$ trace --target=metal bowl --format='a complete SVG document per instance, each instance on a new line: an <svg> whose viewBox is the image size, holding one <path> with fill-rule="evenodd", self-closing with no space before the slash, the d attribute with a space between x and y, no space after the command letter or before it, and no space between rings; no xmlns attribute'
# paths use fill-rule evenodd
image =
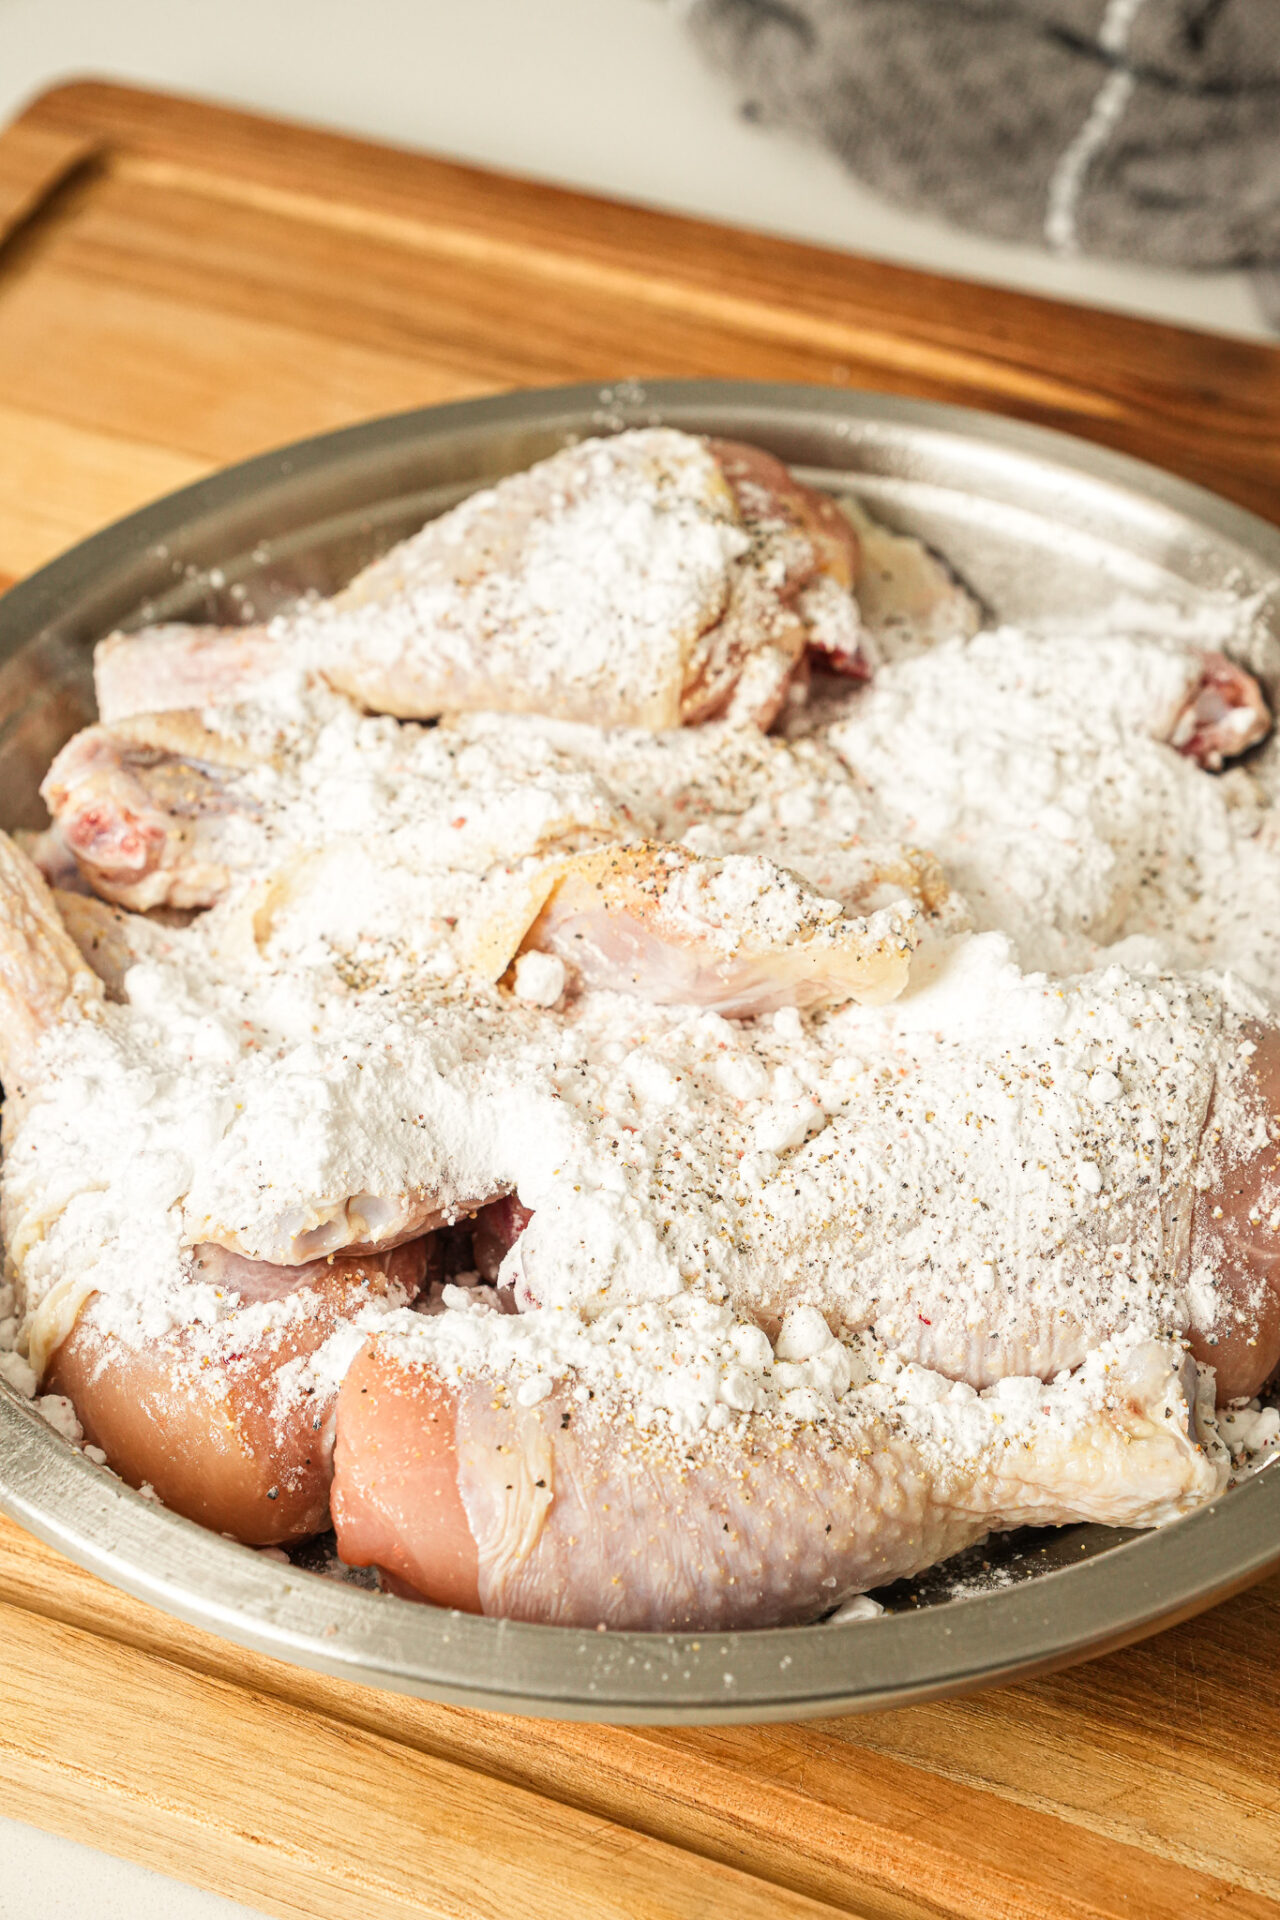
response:
<svg viewBox="0 0 1280 1920"><path fill-rule="evenodd" d="M1207 596L1237 596L1245 635L1280 640L1280 532L1212 495L1142 465L1059 435L940 405L809 388L699 382L525 393L406 414L322 437L258 458L164 499L88 540L0 600L0 825L42 824L36 786L56 748L92 715L90 647L109 628L176 616L218 621L272 611L306 589L331 590L398 537L470 490L586 434L657 421L756 441L822 484L852 487L888 522L922 535L944 553L995 614L1012 619L1095 609L1126 590L1193 605ZM628 1722L749 1721L881 1708L1041 1671L1130 1642L1239 1591L1280 1559L1280 1472L1266 1471L1165 1530L1136 1536L1090 1526L1014 1539L888 1595L889 1613L849 1624L713 1635L592 1633L480 1619L407 1603L242 1549L146 1501L67 1446L24 1401L0 1389L0 1509L111 1583L203 1627L278 1656L373 1685L502 1711Z"/></svg>

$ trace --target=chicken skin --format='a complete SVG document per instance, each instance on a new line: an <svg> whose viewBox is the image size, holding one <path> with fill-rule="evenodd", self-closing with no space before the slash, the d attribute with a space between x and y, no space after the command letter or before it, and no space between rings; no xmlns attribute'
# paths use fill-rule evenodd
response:
<svg viewBox="0 0 1280 1920"><path fill-rule="evenodd" d="M1226 1479L1222 1455L1205 1450L1197 1412L1194 1369L1176 1347L1139 1344L1102 1375L1039 1389L1034 1411L1016 1421L1017 1400L996 1389L981 1397L916 1372L910 1384L938 1395L916 1405L883 1381L847 1395L837 1424L786 1430L755 1416L741 1416L729 1440L705 1433L690 1443L639 1428L626 1403L598 1394L588 1402L560 1393L526 1406L506 1385L484 1377L452 1383L401 1355L395 1337L373 1341L351 1368L339 1397L333 1511L340 1551L347 1564L380 1566L399 1590L450 1607L549 1624L620 1629L713 1631L798 1624L819 1617L849 1595L916 1573L999 1528L1095 1520L1135 1526L1158 1524L1214 1495Z"/></svg>

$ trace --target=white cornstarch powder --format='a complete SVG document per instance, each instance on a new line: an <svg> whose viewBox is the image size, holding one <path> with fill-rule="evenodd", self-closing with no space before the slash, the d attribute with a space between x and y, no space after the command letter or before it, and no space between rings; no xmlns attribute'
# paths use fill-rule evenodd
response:
<svg viewBox="0 0 1280 1920"><path fill-rule="evenodd" d="M255 707L210 709L203 722L244 749L231 887L210 911L138 941L121 1000L51 1029L4 1159L2 1228L16 1294L0 1306L0 1368L23 1389L80 1310L127 1344L185 1328L193 1365L216 1393L224 1324L278 1326L307 1311L305 1292L247 1307L199 1274L191 1249L218 1240L257 1260L352 1204L414 1196L455 1217L508 1193L533 1213L491 1288L463 1275L414 1308L374 1299L280 1385L286 1396L338 1383L370 1332L449 1375L509 1378L523 1407L573 1387L622 1393L640 1425L726 1433L748 1416L793 1425L838 1421L849 1395L902 1411L946 1449L987 1446L995 1422L1071 1422L1144 1343L1215 1326L1215 1278L1191 1262L1191 1206L1213 1154L1241 1156L1267 1138L1267 1119L1246 1094L1251 1029L1280 994L1280 839L1268 762L1211 776L1166 743L1199 670L1202 645L1175 620L1078 633L970 629L959 590L910 635L900 618L871 684L830 687L779 736L723 721L656 732L586 720L607 680L624 708L668 721L680 674L651 639L669 633L685 651L721 609L741 539L704 464L691 455L665 492L637 465L623 518L598 525L568 461L563 512L514 530L511 566L464 606L438 566L440 541L466 542L468 518L397 550L398 577L422 617L507 637L513 675L580 662L579 718L478 714L426 726L370 716L341 694L286 674ZM851 914L923 930L898 1000L738 1019L579 984L571 961L521 944L566 853L657 842L682 852L661 912L720 953L748 939L781 948ZM403 646L376 568L329 619L390 668ZM1273 1422L1257 1408L1236 1410L1224 1432L1238 1453L1271 1443ZM550 634L538 606L580 579L579 618ZM652 560L640 603L625 595L628 543Z"/></svg>
<svg viewBox="0 0 1280 1920"><path fill-rule="evenodd" d="M1213 779L1166 744L1172 722L1199 670L1199 650L1165 636L998 630L950 642L884 669L827 738L871 789L888 829L931 848L979 925L1008 932L1023 964L1062 973L1089 968L1106 952L1133 964L1230 969L1269 993L1280 978L1280 843L1271 800L1253 769L1237 768Z"/></svg>
<svg viewBox="0 0 1280 1920"><path fill-rule="evenodd" d="M679 722L681 694L699 637L719 620L729 604L735 565L749 545L718 467L705 441L669 430L657 429L582 443L503 483L502 496L482 490L366 571L316 619L312 641L316 656L356 691L393 687L407 673L419 676L420 712L477 704L470 696L478 683L490 690L484 705L527 707L572 717L668 726ZM415 638L426 629L434 636L429 681L414 664ZM385 710L404 711L391 689Z"/></svg>

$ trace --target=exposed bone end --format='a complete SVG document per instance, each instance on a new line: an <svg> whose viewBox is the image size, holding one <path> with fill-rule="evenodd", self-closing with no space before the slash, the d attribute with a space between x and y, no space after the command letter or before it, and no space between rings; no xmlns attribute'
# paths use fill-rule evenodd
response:
<svg viewBox="0 0 1280 1920"><path fill-rule="evenodd" d="M1201 674L1175 719L1169 735L1169 744L1207 770L1219 771L1227 759L1236 757L1266 737L1271 730L1272 718L1263 691L1253 676L1219 652L1206 652L1203 657Z"/></svg>
<svg viewBox="0 0 1280 1920"><path fill-rule="evenodd" d="M227 889L231 871L221 851L218 820L243 808L235 787L241 770L257 761L238 744L208 730L194 713L139 716L113 727L93 726L76 735L56 756L40 791L82 873L102 897L141 913L159 907L190 909L211 905Z"/></svg>
<svg viewBox="0 0 1280 1920"><path fill-rule="evenodd" d="M168 836L165 822L158 817L141 782L131 775L119 742L106 728L92 726L74 737L55 758L41 786L41 794L82 873L104 894L145 910L163 896L163 884L159 877Z"/></svg>

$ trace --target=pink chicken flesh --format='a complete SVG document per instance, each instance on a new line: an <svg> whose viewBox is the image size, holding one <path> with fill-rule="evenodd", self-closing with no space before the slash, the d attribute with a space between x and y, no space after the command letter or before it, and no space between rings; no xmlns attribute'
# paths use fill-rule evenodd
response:
<svg viewBox="0 0 1280 1920"><path fill-rule="evenodd" d="M244 786L245 757L201 725L195 715L175 713L120 723L115 729L94 725L74 737L56 757L40 790L82 875L105 899L135 910L206 907L221 896L238 864L236 817L255 811Z"/></svg>
<svg viewBox="0 0 1280 1920"><path fill-rule="evenodd" d="M910 956L920 936L909 905L868 918L848 916L795 875L757 858L704 859L667 845L602 848L566 859L543 909L525 936L525 948L551 951L564 961L580 985L629 992L654 1003L699 1006L727 1016L753 1017L788 1005L808 1009L852 1000L874 1005L892 999L906 984Z"/></svg>
<svg viewBox="0 0 1280 1920"><path fill-rule="evenodd" d="M1261 688L1253 676L1217 651L1204 653L1200 678L1174 722L1169 744L1207 770L1219 771L1227 759L1237 757L1270 733L1272 718Z"/></svg>

